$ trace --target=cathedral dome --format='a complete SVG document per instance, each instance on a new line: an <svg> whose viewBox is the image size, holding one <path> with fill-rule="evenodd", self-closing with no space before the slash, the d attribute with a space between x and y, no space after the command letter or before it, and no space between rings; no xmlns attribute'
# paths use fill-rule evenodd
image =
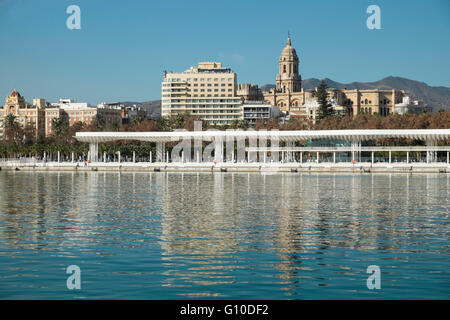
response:
<svg viewBox="0 0 450 320"><path fill-rule="evenodd" d="M288 36L287 43L285 47L283 49L280 57L280 61L282 61L284 57L285 58L290 59L288 60L293 59L297 60L298 58L297 53L296 55L296 50L292 47L291 42L290 36Z"/></svg>

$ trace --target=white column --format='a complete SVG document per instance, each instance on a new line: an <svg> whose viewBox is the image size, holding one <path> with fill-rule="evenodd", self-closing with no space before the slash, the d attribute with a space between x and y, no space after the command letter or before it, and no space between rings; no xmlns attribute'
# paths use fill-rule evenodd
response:
<svg viewBox="0 0 450 320"><path fill-rule="evenodd" d="M73 164L74 162L74 152L71 152L71 160Z"/></svg>
<svg viewBox="0 0 450 320"><path fill-rule="evenodd" d="M136 159L135 156L135 151L133 151L133 162L134 164Z"/></svg>
<svg viewBox="0 0 450 320"><path fill-rule="evenodd" d="M449 152L448 150L447 152L447 164L449 164L450 163Z"/></svg>
<svg viewBox="0 0 450 320"><path fill-rule="evenodd" d="M336 152L333 152L333 163L336 163Z"/></svg>
<svg viewBox="0 0 450 320"><path fill-rule="evenodd" d="M427 148L427 163L429 163L435 161L434 157L434 153L433 148L435 145L436 144L435 141L431 140L429 140L426 142Z"/></svg>
<svg viewBox="0 0 450 320"><path fill-rule="evenodd" d="M391 151L389 151L389 164L391 164Z"/></svg>
<svg viewBox="0 0 450 320"><path fill-rule="evenodd" d="M165 143L163 142L157 142L156 147L156 161L159 162L164 162L165 156Z"/></svg>
<svg viewBox="0 0 450 320"><path fill-rule="evenodd" d="M408 165L409 161L409 153L407 150L406 155L406 162Z"/></svg>
<svg viewBox="0 0 450 320"><path fill-rule="evenodd" d="M88 160L90 160L90 162L97 162L98 160L98 143L96 142L91 142L89 145L89 155Z"/></svg>
<svg viewBox="0 0 450 320"><path fill-rule="evenodd" d="M215 146L214 153L214 159L215 159L217 163L219 163L223 162L223 153L224 149L223 140L216 137L214 142ZM256 154L257 156L257 153Z"/></svg>
<svg viewBox="0 0 450 320"><path fill-rule="evenodd" d="M300 152L300 163L304 162L303 161L302 157L303 153L304 152Z"/></svg>
<svg viewBox="0 0 450 320"><path fill-rule="evenodd" d="M319 163L320 162L319 157L319 152L316 153L317 159L317 163Z"/></svg>
<svg viewBox="0 0 450 320"><path fill-rule="evenodd" d="M374 163L374 153L372 150L371 155L371 159L373 165Z"/></svg>
<svg viewBox="0 0 450 320"><path fill-rule="evenodd" d="M152 151L150 151L149 156L149 162L152 163Z"/></svg>
<svg viewBox="0 0 450 320"><path fill-rule="evenodd" d="M117 152L118 156L118 163L121 163L121 152L119 151Z"/></svg>
<svg viewBox="0 0 450 320"><path fill-rule="evenodd" d="M356 143L355 141L351 141L352 157L352 163L355 159L355 155Z"/></svg>
<svg viewBox="0 0 450 320"><path fill-rule="evenodd" d="M107 155L106 150L103 155L103 162L106 163L107 161Z"/></svg>
<svg viewBox="0 0 450 320"><path fill-rule="evenodd" d="M361 141L358 141L358 161L361 162Z"/></svg>
<svg viewBox="0 0 450 320"><path fill-rule="evenodd" d="M57 154L57 162L60 163L60 151L58 151Z"/></svg>

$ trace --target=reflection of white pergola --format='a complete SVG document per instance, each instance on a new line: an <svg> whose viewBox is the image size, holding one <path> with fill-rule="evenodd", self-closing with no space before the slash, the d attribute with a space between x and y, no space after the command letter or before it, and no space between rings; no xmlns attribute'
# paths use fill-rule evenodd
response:
<svg viewBox="0 0 450 320"><path fill-rule="evenodd" d="M263 154L265 160L267 152L280 152L282 159L292 159L292 153L299 152L301 157L303 152L332 153L335 159L335 152L352 152L352 159L355 159L355 152L372 152L372 160L374 152L382 151L391 153L393 151L407 151L407 158L410 151L427 151L427 162L431 159L433 153L447 151L447 163L449 158L450 146L436 146L437 142L450 138L450 129L402 129L400 130L328 130L306 131L283 131L273 130L269 131L263 130L258 131L252 130L245 131L241 130L232 130L184 131L180 130L171 132L77 132L75 138L82 142L90 143L90 161L98 161L98 143L122 140L133 140L157 143L157 161L169 160L165 153L165 143L180 141L188 139L200 139L204 141L214 141L215 150L217 161L222 162L224 142L235 141L249 141L246 152ZM361 147L361 142L385 138L406 138L425 141L426 147ZM295 141L315 140L320 139L344 140L351 142L351 147L294 147ZM286 147L278 147L278 143L267 147L259 142L256 146L252 141L277 141L285 143Z"/></svg>

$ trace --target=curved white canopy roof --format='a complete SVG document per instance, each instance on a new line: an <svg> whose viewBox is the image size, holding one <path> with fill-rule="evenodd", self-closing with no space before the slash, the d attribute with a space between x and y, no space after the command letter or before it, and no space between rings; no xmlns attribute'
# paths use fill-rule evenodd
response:
<svg viewBox="0 0 450 320"><path fill-rule="evenodd" d="M75 138L82 142L104 142L120 140L134 140L154 142L164 142L177 141L189 137L193 138L200 137L204 140L208 141L212 140L216 137L220 137L225 141L226 137L233 137L256 138L267 137L268 139L278 137L280 141L297 141L313 139L337 139L353 141L364 141L385 138L408 138L426 141L436 141L450 138L450 129L405 129L371 130L321 130L311 131L307 130L289 131L276 131L232 130L184 131L162 132L77 132Z"/></svg>

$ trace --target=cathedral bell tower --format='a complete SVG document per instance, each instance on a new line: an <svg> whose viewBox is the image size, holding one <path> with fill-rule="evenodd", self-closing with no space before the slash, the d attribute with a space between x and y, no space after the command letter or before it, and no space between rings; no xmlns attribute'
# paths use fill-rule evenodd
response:
<svg viewBox="0 0 450 320"><path fill-rule="evenodd" d="M291 45L291 41L290 36L288 36L287 43L280 56L279 61L279 72L276 78L276 91L286 93L301 92L301 77L299 74L298 64L299 66L299 60L295 50Z"/></svg>

